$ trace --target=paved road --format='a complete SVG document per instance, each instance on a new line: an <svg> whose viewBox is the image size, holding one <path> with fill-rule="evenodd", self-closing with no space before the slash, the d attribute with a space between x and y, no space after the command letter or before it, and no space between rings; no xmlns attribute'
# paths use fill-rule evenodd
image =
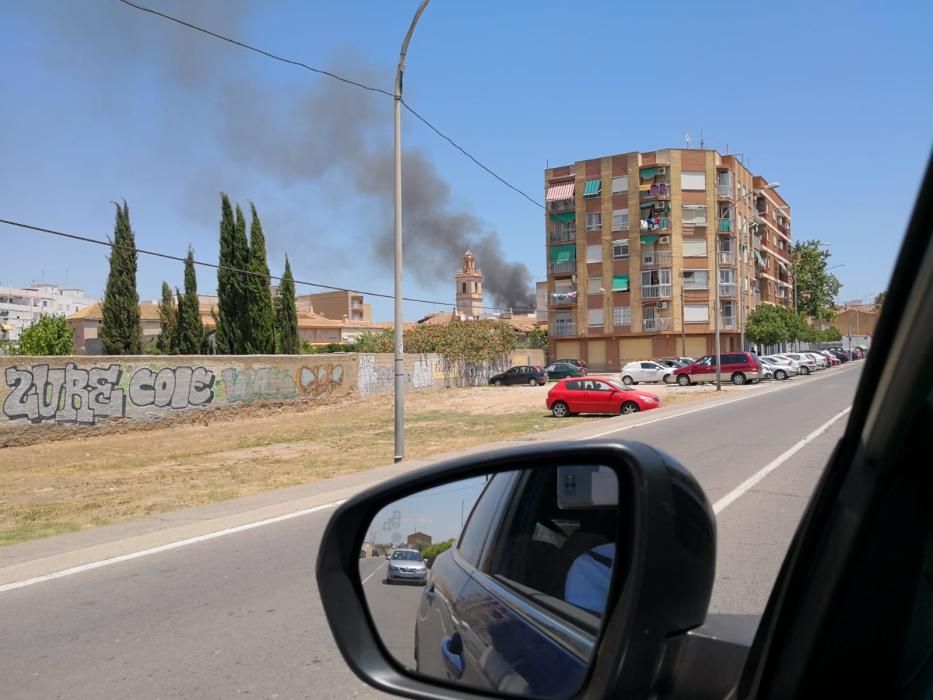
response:
<svg viewBox="0 0 933 700"><path fill-rule="evenodd" d="M271 698L334 697L382 697L361 683L345 667L327 629L312 573L322 529L332 511L310 509L299 517L278 518L261 527L237 529L222 537L194 539L188 546L156 550L148 555L11 590L0 590L0 698L227 698L237 695ZM617 435L662 446L687 465L719 508L719 560L712 608L719 612L743 614L760 612L807 498L845 422L841 419L753 485L747 481L849 405L861 370L857 363L771 387L749 387L738 396L711 407L688 407L669 419L663 413L598 420L544 438L569 439L623 429ZM365 586L379 596L398 596L397 604L384 609L399 612L420 594L420 588L384 587L377 572ZM32 544L36 552L55 552L55 541ZM0 560L9 564L22 549L7 548ZM402 632L393 644L400 654L409 653ZM8 583L12 565L0 570L0 583ZM42 561L69 561L59 553ZM191 527L207 527L193 517Z"/></svg>

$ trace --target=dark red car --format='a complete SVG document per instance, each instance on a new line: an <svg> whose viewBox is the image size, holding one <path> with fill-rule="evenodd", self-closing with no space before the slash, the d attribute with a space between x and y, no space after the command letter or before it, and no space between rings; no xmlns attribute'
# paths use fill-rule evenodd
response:
<svg viewBox="0 0 933 700"><path fill-rule="evenodd" d="M761 379L761 365L757 355L751 352L734 352L721 354L722 365L720 371L721 381L741 385L749 381L756 382ZM678 384L684 386L701 382L716 382L716 365L715 356L708 355L700 358L692 364L675 371L675 377Z"/></svg>
<svg viewBox="0 0 933 700"><path fill-rule="evenodd" d="M555 417L564 417L579 413L626 414L657 408L661 405L658 396L625 385L612 379L597 377L560 379L549 391L546 402L547 407Z"/></svg>

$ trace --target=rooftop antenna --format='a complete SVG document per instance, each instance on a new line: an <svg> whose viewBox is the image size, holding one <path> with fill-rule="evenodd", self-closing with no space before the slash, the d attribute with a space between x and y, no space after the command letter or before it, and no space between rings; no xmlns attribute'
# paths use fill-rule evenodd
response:
<svg viewBox="0 0 933 700"><path fill-rule="evenodd" d="M683 138L686 144L686 149L690 149L691 145L692 137L690 133L689 132L685 132L683 136Z"/></svg>
<svg viewBox="0 0 933 700"><path fill-rule="evenodd" d="M700 134L700 150L704 149L704 143L703 130L701 127Z"/></svg>

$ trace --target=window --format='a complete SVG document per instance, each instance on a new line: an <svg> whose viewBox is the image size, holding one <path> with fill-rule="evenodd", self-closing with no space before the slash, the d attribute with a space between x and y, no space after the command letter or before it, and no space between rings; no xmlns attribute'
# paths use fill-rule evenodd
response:
<svg viewBox="0 0 933 700"><path fill-rule="evenodd" d="M582 390L582 381L578 380L566 382L565 386L568 390L575 391Z"/></svg>
<svg viewBox="0 0 933 700"><path fill-rule="evenodd" d="M709 320L709 309L706 304L698 305L688 304L684 306L684 323L707 323Z"/></svg>
<svg viewBox="0 0 933 700"><path fill-rule="evenodd" d="M681 175L681 190L695 190L704 191L706 188L706 173L702 171L683 171Z"/></svg>
<svg viewBox="0 0 933 700"><path fill-rule="evenodd" d="M720 284L734 284L736 275L735 274L735 270L730 268L720 268Z"/></svg>
<svg viewBox="0 0 933 700"><path fill-rule="evenodd" d="M629 239L620 239L612 241L612 256L614 260L626 259L629 258Z"/></svg>
<svg viewBox="0 0 933 700"><path fill-rule="evenodd" d="M707 241L704 239L683 239L683 253L684 257L707 257Z"/></svg>
<svg viewBox="0 0 933 700"><path fill-rule="evenodd" d="M462 285L462 293L466 294L466 282L463 282Z"/></svg>
<svg viewBox="0 0 933 700"><path fill-rule="evenodd" d="M602 261L602 244L593 244L587 246L587 257L586 259L587 263L594 263Z"/></svg>
<svg viewBox="0 0 933 700"><path fill-rule="evenodd" d="M602 327L604 323L604 318L603 309L588 309L588 326L593 327Z"/></svg>
<svg viewBox="0 0 933 700"><path fill-rule="evenodd" d="M587 294L601 294L603 290L602 280L602 276L594 276L588 278L587 283Z"/></svg>
<svg viewBox="0 0 933 700"><path fill-rule="evenodd" d="M706 225L707 221L706 216L706 205L683 205L683 225Z"/></svg>
<svg viewBox="0 0 933 700"><path fill-rule="evenodd" d="M615 231L628 229L629 223L628 208L614 210L612 216L612 230Z"/></svg>
<svg viewBox="0 0 933 700"><path fill-rule="evenodd" d="M685 290L708 289L708 270L684 270L683 275Z"/></svg>
<svg viewBox="0 0 933 700"><path fill-rule="evenodd" d="M619 194L627 192L628 188L628 178L626 174L622 176L616 176L612 177L612 194Z"/></svg>
<svg viewBox="0 0 933 700"><path fill-rule="evenodd" d="M630 307L626 306L627 307L613 307L613 326L631 326L631 314Z"/></svg>
<svg viewBox="0 0 933 700"><path fill-rule="evenodd" d="M494 524L494 518L500 503L510 484L514 473L498 473L489 481L474 506L458 543L458 548L462 557L475 566L477 564L488 533Z"/></svg>
<svg viewBox="0 0 933 700"><path fill-rule="evenodd" d="M588 213L586 216L586 230L588 231L601 230L601 212L596 212L594 213Z"/></svg>

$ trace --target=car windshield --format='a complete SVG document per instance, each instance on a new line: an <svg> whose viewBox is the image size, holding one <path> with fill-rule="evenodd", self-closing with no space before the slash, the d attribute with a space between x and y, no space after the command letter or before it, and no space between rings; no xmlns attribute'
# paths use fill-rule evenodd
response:
<svg viewBox="0 0 933 700"><path fill-rule="evenodd" d="M415 551L394 551L391 558L393 560L416 561L422 561L422 557L419 552Z"/></svg>
<svg viewBox="0 0 933 700"><path fill-rule="evenodd" d="M362 693L321 616L313 565L331 517L353 496L457 455L469 459L503 445L579 445L588 439L644 443L681 464L705 491L717 520L717 571L709 611L758 624L796 527L853 408L862 368L881 360L882 313L909 308L885 295L930 155L932 2L755 3L279 2L206 0L0 1L0 100L0 616L6 641L0 661L3 697L348 697ZM459 606L487 564L460 556L460 538L472 505L463 492L449 491L441 529L400 508L365 531L327 534L352 544L370 591L398 629L391 645L416 657L415 621L425 588L384 583L392 563L425 561L429 583L452 563L469 571L434 596ZM540 601L541 590L491 582L497 600L471 600L482 611L519 608L549 639L522 648L553 661L553 678L601 644L604 633ZM466 676L487 678L498 694L525 687L512 670L528 660L487 646L499 630L488 620L461 632ZM434 617L439 636L418 640L451 676L457 675L455 630ZM545 577L572 555L536 543L525 551ZM502 503L489 520L510 517L512 503ZM801 355L831 347L835 361Z"/></svg>

